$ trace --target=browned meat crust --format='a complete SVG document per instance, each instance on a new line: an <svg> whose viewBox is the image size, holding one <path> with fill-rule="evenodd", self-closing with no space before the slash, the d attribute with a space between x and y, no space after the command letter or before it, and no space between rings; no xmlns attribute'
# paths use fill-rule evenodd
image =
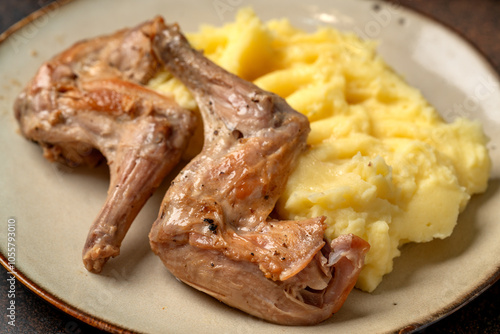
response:
<svg viewBox="0 0 500 334"><path fill-rule="evenodd" d="M22 134L27 138L37 142L43 147L45 158L73 166L84 164L95 165L105 156L110 169L110 184L106 201L91 228L83 252L83 261L89 271L100 272L105 262L110 258L119 255L121 242L135 217L161 181L178 162L195 126L195 118L192 113L179 107L172 99L158 94L142 86L161 68L151 48L151 41L156 32L158 19L143 24L133 29L126 29L109 36L100 37L77 43L41 66L36 75L16 101L15 112Z"/></svg>
<svg viewBox="0 0 500 334"><path fill-rule="evenodd" d="M154 48L167 69L190 89L197 101L204 121L205 143L202 152L188 164L171 185L164 198L159 216L150 233L151 247L174 275L186 283L248 313L276 323L298 325L317 323L326 319L339 309L355 283L369 246L365 241L353 235L343 236L326 245L323 239L324 217L298 221L277 221L268 218L281 193L298 155L305 148L309 125L305 117L292 109L284 100L223 70L191 48L176 25L160 28L154 42Z"/></svg>

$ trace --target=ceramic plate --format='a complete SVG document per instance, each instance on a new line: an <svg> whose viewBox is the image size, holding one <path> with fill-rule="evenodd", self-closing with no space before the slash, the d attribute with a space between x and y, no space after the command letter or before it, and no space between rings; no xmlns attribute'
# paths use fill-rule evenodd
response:
<svg viewBox="0 0 500 334"><path fill-rule="evenodd" d="M196 1L76 0L38 13L3 35L0 47L0 91L1 209L0 248L4 265L6 261L8 218L15 220L16 232L15 262L19 278L32 289L67 312L102 328L114 331L127 330L144 333L284 333L377 333L406 332L429 324L452 311L490 286L500 273L500 227L498 223L500 160L498 145L500 137L500 94L499 81L491 67L474 48L448 29L424 17L393 5L368 1L315 0L307 1L230 0ZM38 146L22 138L18 133L12 110L13 101L43 61L81 39L115 31L161 14L170 22L178 20L184 31L195 31L201 23L220 25L225 21L231 21L240 6L252 6L263 20L286 17L301 29L314 30L319 25L332 25L342 30L354 31L364 38L379 39L381 56L413 85L421 89L426 98L448 119L464 116L481 121L491 141L489 146L494 165L488 191L473 198L450 238L423 244L409 244L402 249L402 256L396 259L393 272L385 277L383 283L371 294L355 290L340 311L329 320L314 327L284 327L263 322L231 308L177 281L150 250L147 235L156 216L165 186L158 190L142 211L124 241L121 255L109 262L101 275L88 274L81 263L81 250L91 223L105 199L108 183L107 168L81 169L58 168L44 159Z"/></svg>

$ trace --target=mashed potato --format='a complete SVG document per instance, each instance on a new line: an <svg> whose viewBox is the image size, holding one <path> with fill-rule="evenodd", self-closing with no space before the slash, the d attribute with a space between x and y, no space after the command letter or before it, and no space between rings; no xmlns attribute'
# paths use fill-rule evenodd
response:
<svg viewBox="0 0 500 334"><path fill-rule="evenodd" d="M283 219L298 219L323 215L327 217L326 237L330 239L345 233L354 233L372 244L356 287L366 291L373 291L381 281L383 276L392 270L393 259L400 254L399 247L406 242L424 242L449 236L456 224L458 215L465 207L471 195L485 190L489 174L490 162L486 146L486 139L478 123L459 118L451 124L446 124L415 88L410 87L375 53L376 43L361 40L353 34L343 34L331 28L322 28L311 34L296 29L286 20L278 20L262 23L250 9L237 13L236 21L219 28L204 25L199 32L187 36L195 48L204 50L205 55L229 71L285 98L291 106L309 118L312 130L308 139L309 149L300 158L297 168L290 177L285 191L277 205L277 211ZM150 86L167 94L173 94L180 105L196 110L196 104L185 87L167 73L163 73L150 82ZM190 153L200 149L199 140Z"/></svg>

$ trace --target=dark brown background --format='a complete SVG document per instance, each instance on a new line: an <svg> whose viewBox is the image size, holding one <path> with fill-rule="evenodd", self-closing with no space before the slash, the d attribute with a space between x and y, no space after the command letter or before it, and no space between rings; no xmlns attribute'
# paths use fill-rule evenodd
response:
<svg viewBox="0 0 500 334"><path fill-rule="evenodd" d="M447 25L462 35L478 47L500 73L500 0L481 0L477 1L465 0L389 0L392 2L404 5L434 18ZM77 320L66 314L49 304L16 281L16 328L12 327L5 324L6 314L8 285L6 279L10 277L3 267L0 270L0 333L57 333L80 334L89 333L94 334L103 332ZM449 316L419 332L424 334L433 333L474 333L489 334L500 333L500 280L470 303ZM0 33L22 18L54 0L0 0Z"/></svg>

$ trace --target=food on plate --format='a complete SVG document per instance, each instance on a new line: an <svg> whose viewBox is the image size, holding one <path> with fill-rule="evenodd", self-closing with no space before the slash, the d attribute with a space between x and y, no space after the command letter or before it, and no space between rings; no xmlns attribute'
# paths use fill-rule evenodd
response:
<svg viewBox="0 0 500 334"><path fill-rule="evenodd" d="M171 183L150 233L151 247L173 274L186 283L248 313L276 323L301 325L319 323L338 310L355 284L362 290L373 291L391 268L400 246L408 242L423 242L449 236L472 194L485 191L491 164L480 124L460 118L447 124L417 90L408 86L375 52L376 44L326 27L310 33L295 29L286 19L262 23L250 9L240 11L235 21L220 28L205 26L197 33L187 35L192 48L176 26L165 26L161 18L106 36L80 42L44 64L16 101L15 112L23 135L41 144L47 159L71 165L95 165L105 158L110 168L111 177L107 200L91 228L82 254L87 270L98 273L109 258L117 255L127 230L144 203L186 150L193 159ZM203 130L194 135L198 112L203 119Z"/></svg>
<svg viewBox="0 0 500 334"><path fill-rule="evenodd" d="M220 68L191 47L176 25L160 27L154 42L154 48L168 71L185 85L194 96L203 118L204 130L204 149L178 175L171 184L161 205L160 213L150 232L151 247L171 272L180 280L236 308L275 323L293 325L309 325L325 320L338 310L355 284L369 246L364 240L351 234L341 236L328 243L324 242L324 216L299 221L271 219L270 216L299 154L304 151L309 128L307 118L294 110L281 98L258 87Z"/></svg>
<svg viewBox="0 0 500 334"><path fill-rule="evenodd" d="M42 65L32 80L18 98L15 105L15 115L20 125L21 133L27 138L37 142L41 145L46 159L73 166L85 164L94 166L105 157L110 169L110 182L107 199L90 229L83 253L84 266L91 272L100 272L105 262L110 258L119 255L121 243L134 218L158 185L177 163L193 132L196 120L192 112L179 106L174 100L144 87L147 82L160 68L158 61L151 49L151 38L155 22L147 22L135 28L122 30L112 35L79 42Z"/></svg>
<svg viewBox="0 0 500 334"><path fill-rule="evenodd" d="M393 259L400 254L399 246L408 242L422 242L449 236L457 222L457 216L465 207L471 195L486 190L490 166L485 137L479 123L459 118L451 123L444 122L435 109L426 101L418 90L411 87L388 66L376 53L376 42L361 40L353 34L339 32L332 28L324 27L310 33L294 28L287 20L273 20L263 24L250 9L243 9L237 15L236 20L221 27L203 26L199 32L187 35L191 44L216 63L235 74L283 97L296 110L307 116L311 124L311 132L307 139L308 149L298 157L297 168L292 172L275 210L281 219L297 220L325 215L328 227L324 233L330 241L339 235L352 233L368 241L371 247L356 286L364 291L373 291L381 281L383 276L392 270ZM174 97L184 107L193 108L197 105L183 85L169 74L161 72L150 81L149 86Z"/></svg>
<svg viewBox="0 0 500 334"><path fill-rule="evenodd" d="M112 35L81 41L44 64L16 101L15 112L23 135L42 145L46 158L71 165L87 164L94 165L105 157L110 168L111 180L107 199L89 233L83 252L84 264L89 271L100 272L108 259L119 254L120 245L131 223L149 196L178 161L194 130L196 118L191 111L178 105L173 99L142 86L162 68L166 68L194 94L204 121L204 149L186 166L172 183L163 201L159 216L150 233L151 246L171 272L181 280L237 308L272 322L286 324L313 324L326 319L339 309L354 286L369 248L368 242L352 234L340 236L327 244L324 240L324 216L299 221L271 219L271 214L299 155L304 151L310 129L307 118L293 109L282 99L220 68L192 48L176 26L166 26L160 17L131 29L125 29Z"/></svg>

